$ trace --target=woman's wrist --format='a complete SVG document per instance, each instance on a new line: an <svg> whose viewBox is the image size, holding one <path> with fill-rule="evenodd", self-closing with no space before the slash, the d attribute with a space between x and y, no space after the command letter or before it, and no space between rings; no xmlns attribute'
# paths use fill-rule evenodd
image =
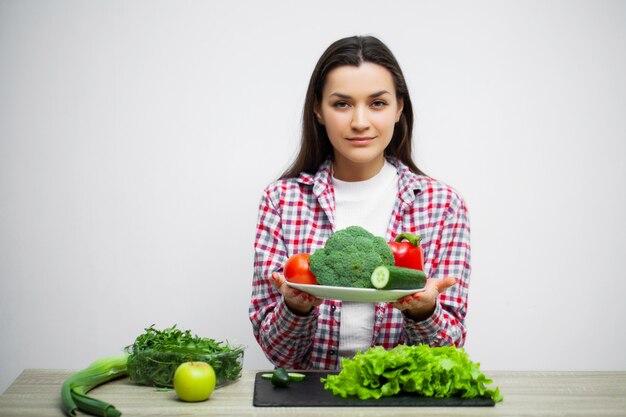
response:
<svg viewBox="0 0 626 417"><path fill-rule="evenodd" d="M436 309L436 303L433 307L426 310L420 309L413 311L410 309L402 310L405 317L415 322L424 321L432 316Z"/></svg>
<svg viewBox="0 0 626 417"><path fill-rule="evenodd" d="M284 298L284 302L286 307L288 308L290 312L298 316L299 316L303 317L308 315L313 311L314 307L312 306L304 307L292 304L287 298Z"/></svg>

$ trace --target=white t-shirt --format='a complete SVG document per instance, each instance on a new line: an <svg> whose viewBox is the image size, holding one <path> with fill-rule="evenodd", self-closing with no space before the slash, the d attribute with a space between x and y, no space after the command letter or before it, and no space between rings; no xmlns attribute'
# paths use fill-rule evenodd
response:
<svg viewBox="0 0 626 417"><path fill-rule="evenodd" d="M360 226L377 236L386 237L388 227L398 192L398 175L395 167L386 160L384 165L380 172L370 179L364 181L350 182L339 180L333 177L333 182L335 197L335 230L339 230L353 225ZM358 350L365 351L371 346L373 334L375 303L343 302L341 310L340 325L339 353L340 357L353 357Z"/></svg>

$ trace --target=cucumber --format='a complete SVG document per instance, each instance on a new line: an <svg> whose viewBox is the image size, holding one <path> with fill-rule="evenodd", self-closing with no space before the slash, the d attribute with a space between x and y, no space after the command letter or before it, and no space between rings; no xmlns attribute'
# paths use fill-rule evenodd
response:
<svg viewBox="0 0 626 417"><path fill-rule="evenodd" d="M371 275L371 282L374 288L383 290L402 289L420 289L424 287L426 282L426 276L424 272L420 270L394 266L382 265L376 268L375 268Z"/></svg>
<svg viewBox="0 0 626 417"><path fill-rule="evenodd" d="M301 373L291 372L287 372L286 375L287 379L285 379L285 370L282 368L278 368L272 373L267 373L261 374L261 378L266 380L270 380L274 385L283 386L287 385L288 382L299 382L305 379L306 375Z"/></svg>
<svg viewBox="0 0 626 417"><path fill-rule="evenodd" d="M276 368L272 375L271 379L271 383L276 386L281 387L285 387L289 384L289 379L287 371L284 368L280 367Z"/></svg>

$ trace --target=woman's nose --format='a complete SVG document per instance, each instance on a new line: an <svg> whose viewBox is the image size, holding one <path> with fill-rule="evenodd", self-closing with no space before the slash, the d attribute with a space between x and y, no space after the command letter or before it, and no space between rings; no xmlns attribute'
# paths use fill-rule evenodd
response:
<svg viewBox="0 0 626 417"><path fill-rule="evenodd" d="M369 127L369 120L367 116L366 109L360 107L356 107L353 112L351 126L354 129L359 130L363 130Z"/></svg>

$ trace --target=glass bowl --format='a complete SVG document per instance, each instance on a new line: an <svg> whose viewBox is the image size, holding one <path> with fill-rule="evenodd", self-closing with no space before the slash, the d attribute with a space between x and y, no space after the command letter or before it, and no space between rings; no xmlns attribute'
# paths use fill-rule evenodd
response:
<svg viewBox="0 0 626 417"><path fill-rule="evenodd" d="M239 379L242 374L244 350L244 345L231 346L231 351L212 354L181 352L156 351L152 350L146 351L134 351L131 346L123 349L129 354L127 364L129 378L132 382L143 385L169 388L173 388L173 380L176 369L182 363L192 361L201 361L210 364L216 373L216 388L227 385Z"/></svg>

